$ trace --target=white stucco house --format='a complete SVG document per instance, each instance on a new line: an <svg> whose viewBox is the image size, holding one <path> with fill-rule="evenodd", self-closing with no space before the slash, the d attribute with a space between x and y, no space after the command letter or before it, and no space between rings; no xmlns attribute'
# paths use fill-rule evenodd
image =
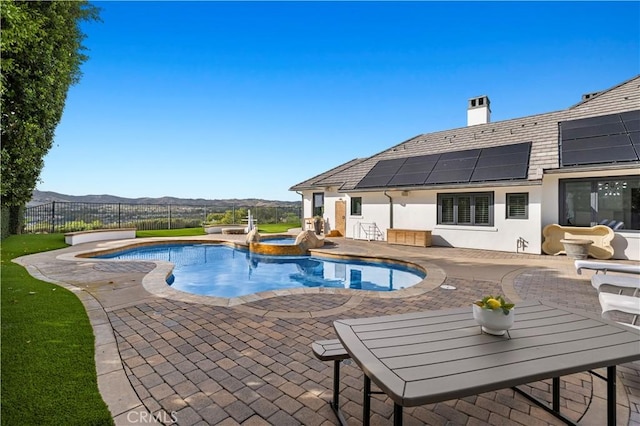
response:
<svg viewBox="0 0 640 426"><path fill-rule="evenodd" d="M549 224L586 227L605 222L615 230L613 258L640 260L640 75L609 89L584 95L580 102L564 110L491 123L490 99L486 96L469 99L467 127L419 135L366 158L355 159L290 187L302 196L304 217L323 216L326 230L335 230L347 238L386 240L388 229L431 230L432 245L540 254L543 241L542 229Z"/></svg>

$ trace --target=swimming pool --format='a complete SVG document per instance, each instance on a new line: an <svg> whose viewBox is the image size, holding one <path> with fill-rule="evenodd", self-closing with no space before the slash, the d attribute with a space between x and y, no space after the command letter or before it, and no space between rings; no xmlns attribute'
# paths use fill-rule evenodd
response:
<svg viewBox="0 0 640 426"><path fill-rule="evenodd" d="M170 261L175 265L173 272L167 282L175 289L194 294L231 298L271 290L277 290L306 287L324 287L379 291L392 291L413 286L421 281L426 275L423 271L396 264L355 260L332 259L309 256L269 256L252 253L248 251L217 244L163 244L151 246L138 247L99 256L104 259L133 260L149 260Z"/></svg>

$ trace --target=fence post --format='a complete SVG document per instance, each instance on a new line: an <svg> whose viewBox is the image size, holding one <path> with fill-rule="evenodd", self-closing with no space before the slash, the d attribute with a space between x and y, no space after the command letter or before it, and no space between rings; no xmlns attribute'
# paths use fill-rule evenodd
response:
<svg viewBox="0 0 640 426"><path fill-rule="evenodd" d="M121 203L118 203L118 228L121 228Z"/></svg>
<svg viewBox="0 0 640 426"><path fill-rule="evenodd" d="M54 233L55 231L55 201L52 201L51 218L51 233Z"/></svg>
<svg viewBox="0 0 640 426"><path fill-rule="evenodd" d="M171 204L168 204L168 228L170 231L171 227Z"/></svg>

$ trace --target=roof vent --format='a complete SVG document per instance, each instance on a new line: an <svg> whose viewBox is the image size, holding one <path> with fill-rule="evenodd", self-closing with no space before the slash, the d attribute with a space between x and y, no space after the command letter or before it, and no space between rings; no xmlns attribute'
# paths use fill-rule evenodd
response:
<svg viewBox="0 0 640 426"><path fill-rule="evenodd" d="M591 93L583 94L582 97L582 101L585 101L599 94L601 92L593 92Z"/></svg>
<svg viewBox="0 0 640 426"><path fill-rule="evenodd" d="M490 122L490 117L491 113L490 106L490 101L487 95L469 99L467 114L467 121L469 126L480 124L485 124Z"/></svg>

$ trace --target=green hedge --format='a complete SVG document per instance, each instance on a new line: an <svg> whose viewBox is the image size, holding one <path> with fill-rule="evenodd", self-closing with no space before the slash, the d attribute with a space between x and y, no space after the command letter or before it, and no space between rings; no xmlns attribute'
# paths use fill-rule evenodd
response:
<svg viewBox="0 0 640 426"><path fill-rule="evenodd" d="M7 207L3 206L1 208L1 214L0 221L1 231L0 239L3 239L9 236L9 210Z"/></svg>

